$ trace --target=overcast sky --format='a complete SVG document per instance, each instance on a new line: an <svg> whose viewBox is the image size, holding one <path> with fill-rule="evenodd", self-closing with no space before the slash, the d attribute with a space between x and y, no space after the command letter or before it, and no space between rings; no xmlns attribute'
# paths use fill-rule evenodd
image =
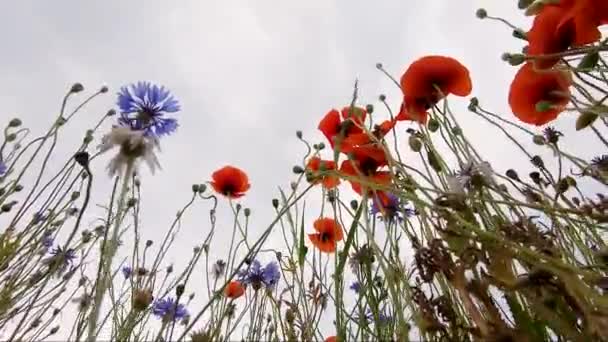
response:
<svg viewBox="0 0 608 342"><path fill-rule="evenodd" d="M54 120L62 96L72 83L81 82L89 92L105 84L112 90L86 109L70 127L60 147L66 153L72 151L99 115L114 106L116 89L125 84L141 80L149 80L169 87L182 105L179 132L162 140L163 152L160 156L163 171L153 177L144 172L144 238L158 239L165 231L176 210L189 196L190 184L206 181L214 170L228 163L246 170L253 186L243 203L252 208L260 230L269 222L271 215L270 199L277 196L277 186L287 187L292 178L291 167L302 158L303 148L295 138L295 130L303 130L305 138L321 142L322 136L316 129L319 120L331 107L340 107L349 103L355 78L359 79L361 104L377 103L378 94L385 93L395 110L400 103L399 90L374 67L380 61L397 78L413 60L426 54L444 54L457 58L470 69L473 80L473 95L478 96L484 106L506 117L512 116L507 105L508 86L516 70L499 59L504 51L518 52L523 43L511 37L510 29L497 22L482 21L475 18L475 11L479 6L525 27L530 21L516 10L516 0L337 1L319 0L297 1L216 1L194 0L164 1L70 1L64 0L46 1L21 0L7 2L2 6L3 18L0 22L0 96L2 121L17 115L38 135ZM513 162L510 144L495 131L466 110L467 99L452 101L465 131L488 159L502 173ZM177 242L187 251L193 246L192 236L202 236L207 226L205 206L201 206L194 219L182 228L185 233ZM109 191L110 180L97 177L96 191ZM561 119L559 127L573 126L574 117ZM100 170L108 158L96 161ZM228 214L225 204L219 214Z"/></svg>

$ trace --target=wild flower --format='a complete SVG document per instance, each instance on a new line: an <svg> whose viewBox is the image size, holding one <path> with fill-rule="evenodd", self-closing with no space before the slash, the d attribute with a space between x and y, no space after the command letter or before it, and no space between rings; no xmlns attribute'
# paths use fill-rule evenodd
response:
<svg viewBox="0 0 608 342"><path fill-rule="evenodd" d="M419 122L425 124L428 116L427 110L433 106L445 96L452 94L458 96L468 96L472 90L472 84L468 69L455 59L450 57L440 56L425 56L415 61L410 65L401 78L400 82L404 97L400 112L395 119L398 120L410 120Z"/></svg>
<svg viewBox="0 0 608 342"><path fill-rule="evenodd" d="M244 285L251 285L254 290L259 290L263 286L269 289L273 289L277 284L281 276L280 271L276 262L271 262L266 265L263 268L258 260L254 260L247 269L241 270L239 273L239 281Z"/></svg>
<svg viewBox="0 0 608 342"><path fill-rule="evenodd" d="M563 111L570 100L570 90L571 80L565 71L535 71L533 64L526 64L520 68L512 82L510 87L509 98L509 103L512 111L518 119L523 122L540 126L552 121Z"/></svg>
<svg viewBox="0 0 608 342"><path fill-rule="evenodd" d="M125 279L127 279L131 277L133 273L133 271L132 267L126 265L121 268L121 271Z"/></svg>
<svg viewBox="0 0 608 342"><path fill-rule="evenodd" d="M157 168L160 168L160 164L154 150L159 148L157 137L151 136L146 136L143 131L137 131L125 126L114 126L111 131L102 138L102 141L98 148L101 153L107 152L115 147L120 147L119 151L110 161L107 168L111 176L120 172L131 163L136 163L140 159L144 159L153 174Z"/></svg>
<svg viewBox="0 0 608 342"><path fill-rule="evenodd" d="M372 216L379 215L381 220L384 220L388 222L402 221L405 218L415 215L415 210L410 208L406 208L401 202L400 198L393 194L387 193L386 196L377 196L373 198L372 202L372 206L370 212Z"/></svg>
<svg viewBox="0 0 608 342"><path fill-rule="evenodd" d="M220 259L215 262L212 267L212 273L214 278L217 279L224 274L225 269L226 267L226 263L225 261Z"/></svg>
<svg viewBox="0 0 608 342"><path fill-rule="evenodd" d="M466 190L470 190L474 185L482 182L484 183L488 183L492 182L492 172L491 165L487 162L482 162L478 163L473 161L468 161L467 163L461 166L461 170L456 173L456 176L450 176L447 178L449 189L451 192L459 194L464 194Z"/></svg>
<svg viewBox="0 0 608 342"><path fill-rule="evenodd" d="M228 298L235 299L241 297L245 292L245 288L240 282L236 281L232 281L225 287L224 291L224 295Z"/></svg>
<svg viewBox="0 0 608 342"><path fill-rule="evenodd" d="M352 283L349 288L355 292L355 293L359 294L362 286L360 282L356 281Z"/></svg>
<svg viewBox="0 0 608 342"><path fill-rule="evenodd" d="M332 171L336 171L336 165L334 161L330 160L323 160L318 157L311 157L306 166L306 170L311 172L311 177L310 181L314 184L322 184L323 188L330 189L337 187L340 183L340 177L333 175L324 175L320 176L316 175L320 172Z"/></svg>
<svg viewBox="0 0 608 342"><path fill-rule="evenodd" d="M245 172L233 166L226 166L212 173L212 180L210 183L216 192L231 199L241 198L250 187L248 178Z"/></svg>
<svg viewBox="0 0 608 342"><path fill-rule="evenodd" d="M136 131L143 131L146 136L154 136L159 137L173 133L178 128L177 119L164 117L169 113L175 113L179 111L180 107L178 101L174 99L169 90L162 86L154 85L149 82L138 82L138 83L122 87L119 92L117 101L120 111L119 123Z"/></svg>
<svg viewBox="0 0 608 342"><path fill-rule="evenodd" d="M340 112L335 109L330 110L318 124L318 128L324 135L326 137L332 148L334 148L338 140L341 140L340 147L341 152L348 152L348 147L343 143L345 139L354 134L364 133L360 126L364 124L367 113L365 109L357 107L352 108L349 106L343 108Z"/></svg>
<svg viewBox="0 0 608 342"><path fill-rule="evenodd" d="M8 167L7 166L4 162L0 160L0 177L5 175L7 171Z"/></svg>
<svg viewBox="0 0 608 342"><path fill-rule="evenodd" d="M319 218L314 222L313 226L317 233L309 234L308 235L313 245L321 251L327 253L332 253L336 251L337 242L343 240L343 235L342 228L336 220L331 218Z"/></svg>
<svg viewBox="0 0 608 342"><path fill-rule="evenodd" d="M52 247L54 242L53 233L52 231L45 231L41 240L41 245L46 249Z"/></svg>
<svg viewBox="0 0 608 342"><path fill-rule="evenodd" d="M69 249L63 250L59 245L49 252L50 256L43 260L43 263L49 266L50 269L57 272L57 274L63 274L69 267L73 266L73 263L76 258L76 254L74 249Z"/></svg>
<svg viewBox="0 0 608 342"><path fill-rule="evenodd" d="M188 316L188 312L184 305L180 303L178 304L172 297L167 297L155 301L153 305L152 310L153 314L161 319L166 322L181 320Z"/></svg>

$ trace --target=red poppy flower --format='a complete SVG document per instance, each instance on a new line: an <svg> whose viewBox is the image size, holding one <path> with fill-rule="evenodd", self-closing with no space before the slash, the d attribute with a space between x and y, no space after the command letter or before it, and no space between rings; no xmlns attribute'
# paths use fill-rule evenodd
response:
<svg viewBox="0 0 608 342"><path fill-rule="evenodd" d="M343 139L353 134L363 133L363 130L356 125L363 125L367 114L364 108L354 107L351 114L351 107L344 107L341 111L341 113L334 109L328 112L318 125L319 130L324 134L333 149L335 146L336 140L340 137Z"/></svg>
<svg viewBox="0 0 608 342"><path fill-rule="evenodd" d="M240 282L236 281L232 281L225 287L224 292L225 296L229 298L234 299L241 297L245 292L245 288L244 287Z"/></svg>
<svg viewBox="0 0 608 342"><path fill-rule="evenodd" d="M572 10L572 6L560 5L545 5L541 11L535 18L531 29L527 34L527 38L529 43L527 51L528 55L533 56L539 56L564 52L570 47L574 40L575 33L574 20L565 20L570 14ZM534 60L535 66L540 69L545 69L553 67L561 58L538 58Z"/></svg>
<svg viewBox="0 0 608 342"><path fill-rule="evenodd" d="M527 63L517 73L510 87L509 99L509 103L513 112L520 121L539 126L554 120L563 110L569 101L569 88L571 84L571 80L565 72L561 71L536 71L531 63Z"/></svg>
<svg viewBox="0 0 608 342"><path fill-rule="evenodd" d="M373 144L375 143L375 140L368 134L364 132L359 133L354 133L349 135L342 140L341 152L345 153L349 153L353 151L355 147ZM378 125L376 125L372 133L375 138L379 140L383 139L385 135L389 133L394 127L397 121L393 120L387 120Z"/></svg>
<svg viewBox="0 0 608 342"><path fill-rule="evenodd" d="M331 218L320 218L314 222L313 226L317 233L312 234L308 234L309 238L315 247L317 247L321 252L332 253L336 251L337 242L343 240L343 235L342 228L337 221Z"/></svg>
<svg viewBox="0 0 608 342"><path fill-rule="evenodd" d="M418 121L422 123L426 123L427 110L434 105L445 96L452 94L458 96L466 96L470 94L472 90L472 84L468 69L459 62L451 57L437 56L427 56L419 59L410 65L401 78L401 86L404 96L403 104L399 114L396 118L398 120L411 120Z"/></svg>
<svg viewBox="0 0 608 342"><path fill-rule="evenodd" d="M212 173L212 180L210 183L215 191L229 198L241 198L250 187L247 175L241 170L235 167L230 166L226 166Z"/></svg>
<svg viewBox="0 0 608 342"><path fill-rule="evenodd" d="M308 162L306 168L307 169L314 172L325 171L336 170L336 165L334 161L328 160L323 160L318 157L312 157ZM313 184L322 183L323 187L330 189L335 187L340 184L340 180L338 176L330 175L324 175L313 180Z"/></svg>
<svg viewBox="0 0 608 342"><path fill-rule="evenodd" d="M573 28L574 32L572 36L572 45L577 46L589 44L593 43L601 39L601 33L598 28L603 24L608 24L608 1L602 0L561 0L557 6L564 8L567 12L562 19L557 27L558 33L563 30L568 30Z"/></svg>
<svg viewBox="0 0 608 342"><path fill-rule="evenodd" d="M335 336L329 336L331 337L327 337L324 341L325 342L337 342L337 337Z"/></svg>
<svg viewBox="0 0 608 342"><path fill-rule="evenodd" d="M359 178L361 181L350 179L349 182L353 190L360 195L363 195L363 185L360 183L363 182L368 189L367 195L372 198L375 193L384 198L384 192L376 190L379 187L389 185L392 179L389 171L376 171L373 159L369 159L367 166L361 166L355 159L354 161L348 160L342 162L340 169L341 172L347 176ZM358 173L357 169L364 174Z"/></svg>

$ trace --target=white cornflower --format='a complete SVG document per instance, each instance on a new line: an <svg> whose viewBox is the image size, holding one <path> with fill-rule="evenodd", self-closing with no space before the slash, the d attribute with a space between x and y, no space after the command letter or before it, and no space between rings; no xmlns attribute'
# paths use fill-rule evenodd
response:
<svg viewBox="0 0 608 342"><path fill-rule="evenodd" d="M120 126L113 126L112 130L102 138L101 144L97 147L102 154L117 146L121 148L109 163L107 167L110 177L124 170L128 163L137 163L141 157L149 167L152 173L161 168L157 157L155 153L155 149L160 150L158 139L152 136L145 136L144 131L134 130L128 127Z"/></svg>

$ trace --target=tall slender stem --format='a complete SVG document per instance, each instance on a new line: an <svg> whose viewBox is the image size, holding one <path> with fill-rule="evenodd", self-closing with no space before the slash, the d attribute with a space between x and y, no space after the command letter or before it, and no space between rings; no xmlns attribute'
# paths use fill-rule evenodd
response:
<svg viewBox="0 0 608 342"><path fill-rule="evenodd" d="M122 221L123 213L125 209L125 201L134 166L133 159L127 163L124 175L121 189L118 201L111 239L108 248L104 248L105 242L102 246L101 255L102 260L101 269L98 275L97 284L95 288L95 294L92 311L89 317L87 342L95 342L96 338L97 326L102 303L108 286L109 277L111 273L111 267L113 259L117 251L119 232Z"/></svg>

